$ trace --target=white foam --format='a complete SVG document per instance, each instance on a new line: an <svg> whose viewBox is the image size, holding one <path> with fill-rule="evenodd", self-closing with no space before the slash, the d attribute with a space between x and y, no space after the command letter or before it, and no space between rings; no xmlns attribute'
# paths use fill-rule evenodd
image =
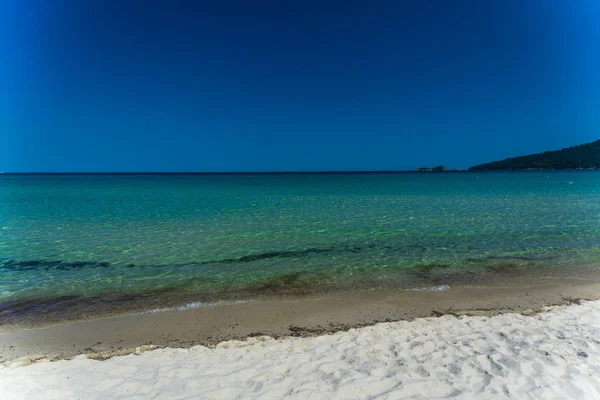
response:
<svg viewBox="0 0 600 400"><path fill-rule="evenodd" d="M450 286L446 285L439 285L439 286L423 288L416 288L410 290L417 291L444 291L450 289Z"/></svg>
<svg viewBox="0 0 600 400"><path fill-rule="evenodd" d="M182 306L174 307L157 308L149 310L137 314L150 313L154 313L168 311L178 310L182 311L188 309L208 307L212 307L224 305L230 305L247 303L251 301L251 298L246 300L228 301L204 302L193 302Z"/></svg>

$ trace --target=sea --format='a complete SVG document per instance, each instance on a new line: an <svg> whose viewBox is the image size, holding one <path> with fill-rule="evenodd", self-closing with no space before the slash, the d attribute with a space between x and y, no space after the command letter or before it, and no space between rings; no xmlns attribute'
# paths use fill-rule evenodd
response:
<svg viewBox="0 0 600 400"><path fill-rule="evenodd" d="M370 290L445 290L452 287L495 285L505 277L534 272L558 277L600 267L600 171L525 171L513 172L232 174L0 174L0 325L46 318L54 320L88 318L112 314L151 312L278 297Z"/></svg>

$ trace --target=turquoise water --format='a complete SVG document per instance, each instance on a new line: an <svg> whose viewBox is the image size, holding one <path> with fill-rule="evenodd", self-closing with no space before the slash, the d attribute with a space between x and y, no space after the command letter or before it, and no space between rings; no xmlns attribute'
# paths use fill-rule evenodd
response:
<svg viewBox="0 0 600 400"><path fill-rule="evenodd" d="M600 173L591 171L564 172L337 174L142 175L0 175L0 318L9 319L41 313L85 313L152 308L196 302L251 298L267 294L294 294L386 286L409 289L468 283L488 279L504 270L543 268L556 271L600 264Z"/></svg>

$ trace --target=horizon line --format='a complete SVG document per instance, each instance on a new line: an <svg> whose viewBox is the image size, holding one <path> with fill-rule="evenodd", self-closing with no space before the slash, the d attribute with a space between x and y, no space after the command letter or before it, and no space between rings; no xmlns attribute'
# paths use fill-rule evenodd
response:
<svg viewBox="0 0 600 400"><path fill-rule="evenodd" d="M216 175L239 174L336 174L353 173L357 174L380 173L427 173L415 170L334 170L312 171L78 171L74 172L58 171L34 172L0 172L0 174L9 175L48 175L69 174L73 175L82 174L134 174L189 174L208 175L212 174ZM469 169L454 169L443 172L467 172ZM428 171L432 173L437 171Z"/></svg>

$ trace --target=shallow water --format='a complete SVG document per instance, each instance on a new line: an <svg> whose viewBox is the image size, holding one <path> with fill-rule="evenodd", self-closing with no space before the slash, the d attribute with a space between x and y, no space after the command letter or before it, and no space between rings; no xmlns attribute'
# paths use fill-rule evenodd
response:
<svg viewBox="0 0 600 400"><path fill-rule="evenodd" d="M323 174L154 175L0 175L0 317L5 321L35 313L86 313L112 309L160 309L168 305L246 299L265 294L297 294L328 290L360 289L384 286L411 289L484 282L500 271L539 268L552 274L600 265L600 173L592 171L471 173Z"/></svg>

